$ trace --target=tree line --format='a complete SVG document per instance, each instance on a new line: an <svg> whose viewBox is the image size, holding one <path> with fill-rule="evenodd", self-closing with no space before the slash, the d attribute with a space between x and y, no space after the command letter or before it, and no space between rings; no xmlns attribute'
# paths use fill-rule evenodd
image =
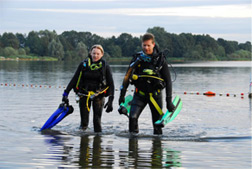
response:
<svg viewBox="0 0 252 169"><path fill-rule="evenodd" d="M101 44L104 48L106 58L114 58L129 57L136 52L141 51L141 37L134 37L130 34L126 33L122 33L117 37L113 36L109 38L105 38L89 32L65 31L58 35L56 31L42 30L37 32L33 31L29 32L28 35L19 33L14 34L12 33L3 33L0 37L0 56L8 57L17 56L24 56L51 57L56 58L59 60L81 60L87 57L89 49L93 44ZM251 56L251 42L239 43L236 41L230 41L219 38L216 40L208 35L194 35L190 33L173 34L166 31L161 27L148 28L147 32L153 33L155 35L156 41L161 51L165 51L167 59L190 60L249 60Z"/></svg>

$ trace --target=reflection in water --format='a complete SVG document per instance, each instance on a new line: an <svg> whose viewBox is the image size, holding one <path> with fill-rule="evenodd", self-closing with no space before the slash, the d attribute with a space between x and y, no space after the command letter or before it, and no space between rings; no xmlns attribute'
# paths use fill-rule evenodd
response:
<svg viewBox="0 0 252 169"><path fill-rule="evenodd" d="M59 161L63 164L61 165L66 165L70 163L72 158L71 152L73 148L74 147L67 144L65 144L73 138L54 130L46 130L41 133L44 135L45 135L45 141L50 147L49 146L48 151L47 153L52 156L46 159L50 159L46 162L49 163L56 163Z"/></svg>
<svg viewBox="0 0 252 169"><path fill-rule="evenodd" d="M99 135L94 136L93 139L93 143L89 143L92 139L88 137L91 137L87 135L81 137L80 146L79 160L78 164L83 168L90 167L96 168L109 167L111 168L114 164L114 152L111 145L103 145L101 136Z"/></svg>
<svg viewBox="0 0 252 169"><path fill-rule="evenodd" d="M91 137L87 135L81 137L80 147L79 162L79 166L84 167L82 168L89 167L97 168L106 167L112 167L114 164L114 157L112 147L108 145L101 145L102 141L102 140L101 136L97 135L93 137L93 142L92 147L90 143L91 138L88 137Z"/></svg>
<svg viewBox="0 0 252 169"><path fill-rule="evenodd" d="M127 154L124 150L119 152L120 160L120 166L129 167L150 167L154 168L171 167L180 167L181 165L180 160L180 156L179 158L180 153L179 151L175 151L167 148L163 148L162 146L162 142L160 138L153 138L152 141L152 145L150 150L147 150L139 148L138 139L139 138L129 138L129 145L128 152Z"/></svg>
<svg viewBox="0 0 252 169"><path fill-rule="evenodd" d="M53 134L46 134L46 142L50 145L48 154L50 154L49 162L50 164L58 162L60 163L60 166L69 166L83 168L111 168L115 167L132 168L162 168L181 167L180 156L181 152L170 149L164 146L162 142L161 138L157 137L151 138L144 140L140 138L136 137L131 137L128 139L128 149L125 149L127 146L119 144L118 148L115 143L113 148L113 141L109 140L103 140L106 139L99 135L92 136L86 135L80 137L80 144L79 151L74 151L73 146L68 145L67 143L72 137L61 135ZM147 146L142 148L143 144Z"/></svg>

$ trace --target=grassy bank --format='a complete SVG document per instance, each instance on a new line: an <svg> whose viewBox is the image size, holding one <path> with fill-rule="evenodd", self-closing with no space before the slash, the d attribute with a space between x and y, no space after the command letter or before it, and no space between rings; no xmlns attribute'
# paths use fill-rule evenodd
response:
<svg viewBox="0 0 252 169"><path fill-rule="evenodd" d="M251 61L251 58L228 58L228 57L220 59L220 60L215 59L211 60L194 59L190 59L182 57L180 58L175 58L169 57L167 58L166 58L169 63L181 63L188 62L207 61ZM0 60L25 60L30 61L58 61L58 59L57 58L49 57L43 57L27 55L18 55L16 56L7 56L9 57L0 56ZM112 57L108 58L104 58L111 63L119 63L117 64L124 63L128 63L131 61L132 57Z"/></svg>
<svg viewBox="0 0 252 169"><path fill-rule="evenodd" d="M18 55L16 56L10 56L6 57L0 56L0 60L28 60L35 61L33 60L40 61L58 61L58 60L57 58L49 57L42 57L27 55Z"/></svg>

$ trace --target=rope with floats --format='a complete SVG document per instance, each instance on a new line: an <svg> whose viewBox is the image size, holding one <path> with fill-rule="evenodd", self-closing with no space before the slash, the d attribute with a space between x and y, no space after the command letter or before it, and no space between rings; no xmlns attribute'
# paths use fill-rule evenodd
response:
<svg viewBox="0 0 252 169"><path fill-rule="evenodd" d="M200 92L196 91L196 92L191 91L191 92L184 91L184 92L175 91L172 93L187 95L202 95L210 97L215 96L222 96L231 97L231 96L235 97L239 97L244 98L246 94L243 92L238 94L236 93L216 93L212 91ZM2 83L1 82L0 87L14 87L31 88L38 88L40 89L45 88L50 89L55 88L64 89L67 87L65 86L60 86L62 85L57 86L51 85L46 85L28 84L24 84L6 83ZM250 82L250 90L248 94L248 97L251 98L251 90L252 82ZM126 90L129 92L134 92L134 89L130 90ZM120 91L120 89L115 89L115 91Z"/></svg>

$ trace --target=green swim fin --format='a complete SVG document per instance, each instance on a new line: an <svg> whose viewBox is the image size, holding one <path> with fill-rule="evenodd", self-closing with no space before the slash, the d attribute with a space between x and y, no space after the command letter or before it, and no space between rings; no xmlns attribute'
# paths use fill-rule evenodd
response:
<svg viewBox="0 0 252 169"><path fill-rule="evenodd" d="M131 106L131 102L133 98L133 96L131 95L129 95L125 97L125 102L120 104L120 106L118 110L119 113L122 114L127 115L125 116L129 117L129 114Z"/></svg>
<svg viewBox="0 0 252 169"><path fill-rule="evenodd" d="M174 120L177 115L178 115L182 108L182 102L179 96L176 96L173 101L173 103L175 107L174 111L173 112L169 112L167 109L167 111L162 117L162 119L155 122L155 125L163 127L168 123Z"/></svg>

